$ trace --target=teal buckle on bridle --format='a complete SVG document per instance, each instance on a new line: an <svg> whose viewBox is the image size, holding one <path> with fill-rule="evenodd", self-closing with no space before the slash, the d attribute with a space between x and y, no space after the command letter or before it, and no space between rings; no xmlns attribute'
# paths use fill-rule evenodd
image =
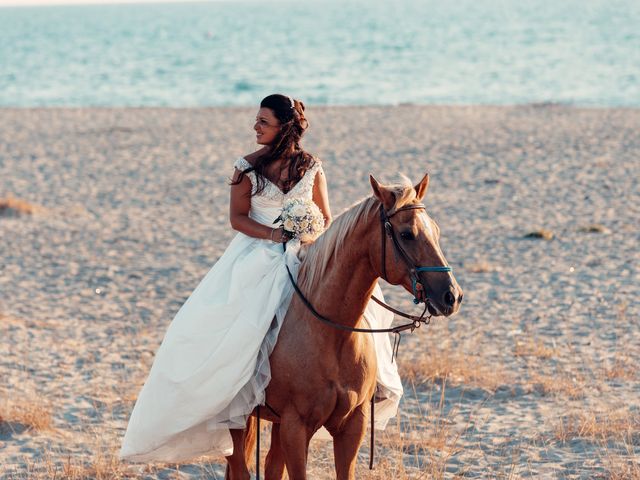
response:
<svg viewBox="0 0 640 480"><path fill-rule="evenodd" d="M415 305L424 302L418 298L417 287L418 283L421 287L421 289L424 293L424 288L418 276L419 272L440 272L445 273L452 272L451 266L415 266L398 241L393 228L389 220L394 215L400 211L418 209L427 210L423 204L406 205L398 209L390 215L387 215L382 205L380 209L382 226L382 261L381 265L382 271L382 278L386 280L386 244L384 236L385 232L392 240L394 247L403 259L409 268L412 285L413 301Z"/></svg>

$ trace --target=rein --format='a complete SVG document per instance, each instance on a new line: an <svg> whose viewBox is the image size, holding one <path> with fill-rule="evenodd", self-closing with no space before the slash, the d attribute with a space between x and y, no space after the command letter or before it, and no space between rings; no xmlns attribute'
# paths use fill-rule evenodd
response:
<svg viewBox="0 0 640 480"><path fill-rule="evenodd" d="M288 266L286 266L290 280L296 292L303 303L316 318L325 323L337 329L345 331L360 333L399 333L409 329L412 331L420 327L422 323L428 324L431 318L430 314L425 320L424 315L427 309L427 304L420 317L415 316L403 313L388 306L378 299L373 296L371 298L384 307L414 321L394 327L381 329L373 329L352 327L335 322L325 317L318 312L304 295L297 284Z"/></svg>
<svg viewBox="0 0 640 480"><path fill-rule="evenodd" d="M418 272L452 272L451 266L415 266L408 255L398 241L389 219L400 211L408 210L427 209L423 204L403 206L390 215L385 212L382 204L380 209L382 230L382 265L382 279L387 280L386 263L386 243L385 234L391 238L395 249L400 255L409 269L414 297L414 304L424 303L425 306L420 316L407 314L388 305L374 296L370 296L376 303L395 314L411 320L411 322L393 327L382 329L376 329L352 327L335 322L321 315L313 306L300 289L287 264L286 268L292 285L303 303L317 319L339 330L360 333L393 333L399 336L401 332L408 330L412 332L423 324L428 325L432 316L428 315L424 318L428 308L428 300L419 300L417 290L424 292L424 288L418 276ZM397 353L396 344L393 350ZM286 242L283 247L286 251Z"/></svg>

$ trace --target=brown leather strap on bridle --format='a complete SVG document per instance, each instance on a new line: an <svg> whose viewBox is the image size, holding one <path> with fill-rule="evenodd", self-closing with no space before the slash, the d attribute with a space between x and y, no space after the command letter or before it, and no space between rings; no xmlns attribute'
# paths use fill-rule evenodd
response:
<svg viewBox="0 0 640 480"><path fill-rule="evenodd" d="M412 261L398 242L389 219L401 211L412 210L426 210L426 207L422 204L414 204L412 205L408 205L399 208L389 215L384 210L383 204L380 206L381 224L382 231L381 260L382 278L387 281L386 266L386 246L385 235L388 235L392 240L396 249L401 255L409 268L413 265Z"/></svg>
<svg viewBox="0 0 640 480"><path fill-rule="evenodd" d="M422 314L421 316L417 316L405 313L398 310L385 303L373 295L370 298L384 308L399 316L415 321L428 323L428 319L423 319Z"/></svg>

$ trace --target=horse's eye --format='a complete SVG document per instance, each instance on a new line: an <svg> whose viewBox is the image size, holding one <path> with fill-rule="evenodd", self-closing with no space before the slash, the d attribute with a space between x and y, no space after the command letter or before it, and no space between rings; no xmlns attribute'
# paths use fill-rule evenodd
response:
<svg viewBox="0 0 640 480"><path fill-rule="evenodd" d="M400 237L404 240L414 240L415 238L412 232L401 232Z"/></svg>

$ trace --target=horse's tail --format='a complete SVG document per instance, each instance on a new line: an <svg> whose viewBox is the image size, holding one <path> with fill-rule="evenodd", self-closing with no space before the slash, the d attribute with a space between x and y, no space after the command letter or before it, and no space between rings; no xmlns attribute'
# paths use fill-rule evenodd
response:
<svg viewBox="0 0 640 480"><path fill-rule="evenodd" d="M257 418L253 416L250 416L247 421L245 434L244 439L244 451L246 463L249 469L254 462L254 456L258 432L258 425Z"/></svg>

